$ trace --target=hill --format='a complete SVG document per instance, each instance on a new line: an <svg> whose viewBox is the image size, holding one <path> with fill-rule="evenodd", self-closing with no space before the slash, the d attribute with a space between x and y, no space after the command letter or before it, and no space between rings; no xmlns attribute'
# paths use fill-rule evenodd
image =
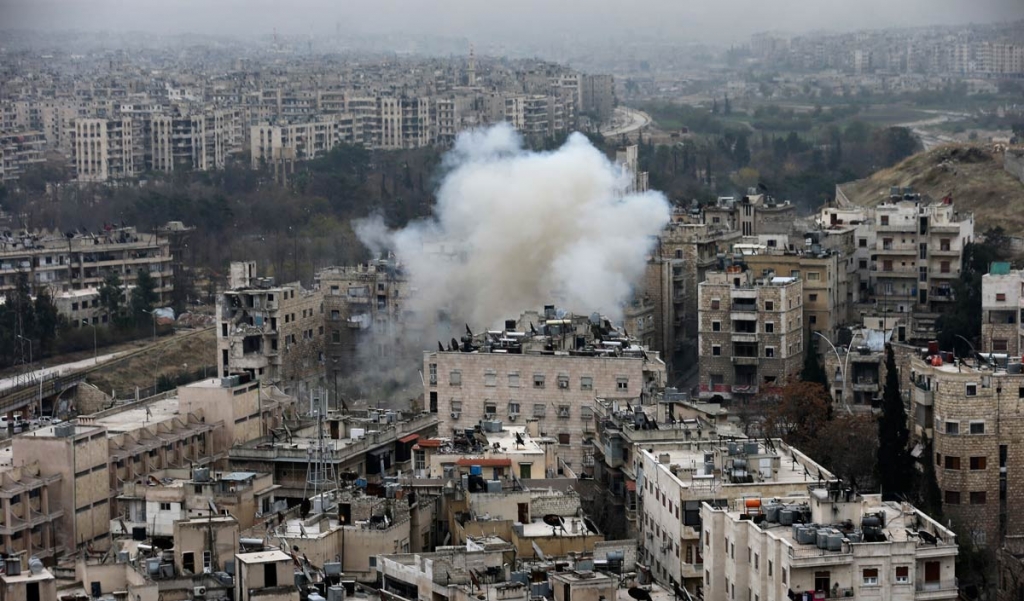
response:
<svg viewBox="0 0 1024 601"><path fill-rule="evenodd" d="M942 146L912 156L892 167L877 172L866 178L839 185L841 192L853 203L864 206L875 206L888 198L891 186L912 187L916 191L936 199L951 195L958 210L975 212L975 232L980 233L991 227L1002 226L1008 235L1024 237L1024 184L1003 169L1003 153L981 145L954 144Z"/></svg>

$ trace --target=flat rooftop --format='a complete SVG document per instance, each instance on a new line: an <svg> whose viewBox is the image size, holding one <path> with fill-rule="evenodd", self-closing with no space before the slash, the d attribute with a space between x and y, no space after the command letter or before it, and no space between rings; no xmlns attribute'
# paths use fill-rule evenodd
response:
<svg viewBox="0 0 1024 601"><path fill-rule="evenodd" d="M722 486L737 485L791 484L800 485L818 481L819 470L828 477L832 475L810 460L798 455L796 460L790 449L777 445L775 452L767 448L763 442L758 442L758 453L729 455L727 444L712 442L702 444L698 442L657 445L641 445L642 452L652 456L662 474L671 476L679 480L683 488L707 488L719 491ZM733 482L725 473L726 469L734 467L735 460L744 460L746 470L754 479L750 482ZM713 451L715 456L713 474L706 474L705 455ZM745 441L736 442L742 449ZM795 486L793 491L801 490L801 486Z"/></svg>
<svg viewBox="0 0 1024 601"><path fill-rule="evenodd" d="M135 431L145 426L167 421L179 416L179 399L174 397L153 402L140 407L135 407L95 419L95 425L106 427L109 435ZM186 419L185 415L180 415L181 419Z"/></svg>
<svg viewBox="0 0 1024 601"><path fill-rule="evenodd" d="M546 523L541 519L535 519L529 523L523 524L523 536L528 538L553 536L564 537L578 537L599 535L599 532L589 529L584 519L577 517L563 517L563 527L552 526Z"/></svg>
<svg viewBox="0 0 1024 601"><path fill-rule="evenodd" d="M652 601L679 601L674 593L653 582L649 587L645 586L648 590ZM629 594L629 588L625 587L616 589L616 596L615 601L635 601Z"/></svg>
<svg viewBox="0 0 1024 601"><path fill-rule="evenodd" d="M291 562L292 558L281 550L271 550L252 553L247 553L237 554L236 557L240 562L247 564L254 564L275 562L286 561Z"/></svg>

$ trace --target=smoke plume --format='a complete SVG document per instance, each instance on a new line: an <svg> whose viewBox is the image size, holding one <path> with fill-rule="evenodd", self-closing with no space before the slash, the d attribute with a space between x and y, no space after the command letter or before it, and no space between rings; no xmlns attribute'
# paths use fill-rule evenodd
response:
<svg viewBox="0 0 1024 601"><path fill-rule="evenodd" d="M356 233L373 253L390 248L404 264L415 293L405 300L408 309L429 320L444 310L457 323L467 322L475 327L492 327L525 311L552 304L576 313L599 311L616 320L643 272L647 255L657 235L669 218L669 204L661 193L626 194L629 176L580 134L573 134L561 148L551 152L525 151L521 138L510 126L505 124L461 134L444 161L445 173L438 190L435 216L389 232L377 218L356 223Z"/></svg>

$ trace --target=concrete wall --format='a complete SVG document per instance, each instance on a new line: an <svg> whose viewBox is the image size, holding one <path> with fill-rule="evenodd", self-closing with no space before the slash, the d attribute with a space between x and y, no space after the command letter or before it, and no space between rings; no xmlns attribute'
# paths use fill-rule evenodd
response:
<svg viewBox="0 0 1024 601"><path fill-rule="evenodd" d="M1007 149L1004 154L1004 169L1013 176L1024 182L1024 151L1018 150L1013 150Z"/></svg>

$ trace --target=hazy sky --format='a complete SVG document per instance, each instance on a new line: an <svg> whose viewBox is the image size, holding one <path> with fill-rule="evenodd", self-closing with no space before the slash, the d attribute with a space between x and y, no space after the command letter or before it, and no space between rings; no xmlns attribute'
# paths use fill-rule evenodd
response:
<svg viewBox="0 0 1024 601"><path fill-rule="evenodd" d="M490 36L513 37L520 35L601 37L618 32L639 35L653 27L662 33L706 41L736 42L755 31L774 29L798 32L818 28L844 30L938 24L982 23L1024 19L1024 0L518 0L502 2L489 0L11 0L0 0L0 28L114 30L134 29L162 33L194 33L267 34L275 28L282 33L329 33L339 22L343 30L368 33L401 32L431 33L480 39Z"/></svg>

